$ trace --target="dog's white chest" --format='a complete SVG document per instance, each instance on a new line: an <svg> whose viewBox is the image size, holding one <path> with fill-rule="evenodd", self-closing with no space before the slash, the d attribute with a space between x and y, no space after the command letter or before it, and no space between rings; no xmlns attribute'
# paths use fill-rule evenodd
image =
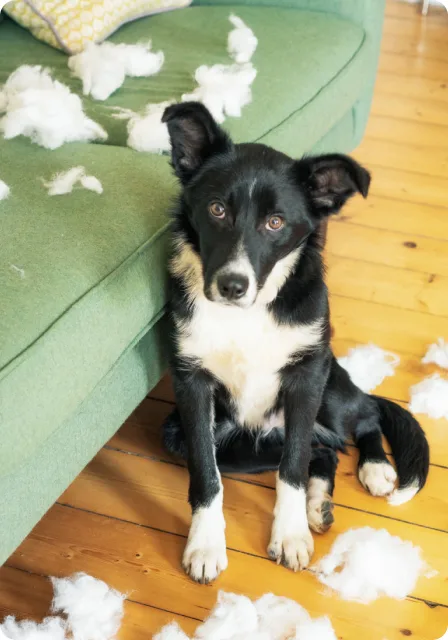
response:
<svg viewBox="0 0 448 640"><path fill-rule="evenodd" d="M181 333L180 349L183 354L197 358L201 361L203 367L207 369L228 388L237 407L239 421L247 426L254 427L264 426L265 414L272 409L279 391L280 379L279 371L286 365L291 356L317 343L321 335L321 322L297 327L279 326L268 312L265 306L254 305L248 309L219 305L202 298L197 300L193 319Z"/></svg>

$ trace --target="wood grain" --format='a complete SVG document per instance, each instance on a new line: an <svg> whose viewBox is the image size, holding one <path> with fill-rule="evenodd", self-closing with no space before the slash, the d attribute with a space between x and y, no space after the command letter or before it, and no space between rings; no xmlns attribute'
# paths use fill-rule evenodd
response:
<svg viewBox="0 0 448 640"><path fill-rule="evenodd" d="M229 551L229 567L215 583L207 587L195 584L178 568L185 541L183 537L63 506L56 505L10 559L10 566L41 574L64 575L81 570L105 580L123 592L132 592L134 601L183 615L203 618L214 604L219 589L232 592L242 592L254 599L270 591L296 599L314 616L326 614L330 616L338 637L347 638L356 637L363 628L363 637L369 640L386 637L390 640L402 639L402 629L408 629L415 638L433 639L441 636L446 627L446 608L439 605L431 608L421 601L410 599L398 603L382 598L368 606L343 601L333 596L324 595L314 576L308 571L296 574L265 559L235 551Z"/></svg>
<svg viewBox="0 0 448 640"><path fill-rule="evenodd" d="M427 487L408 504L391 508L385 500L368 495L356 478L357 450L351 445L340 459L335 488L335 522L331 530L322 536L315 535L316 560L326 553L337 535L353 527L383 528L421 547L424 558L439 573L431 579L421 577L412 596L399 602L383 598L368 606L346 602L326 593L309 570L296 575L270 562L266 556L275 495L273 474L223 477L229 568L213 586L197 586L185 576L179 565L191 516L186 498L189 479L183 463L166 454L161 443L161 424L174 406L171 379L166 375L50 510L0 571L0 612L38 620L47 614L52 592L47 576L86 571L128 594L119 640L147 640L162 626L175 618L189 635L214 605L219 588L255 598L269 591L294 598L316 616L329 614L339 640L401 640L408 636L418 640L434 640L442 636L448 624L448 421L418 416L431 446L431 464ZM441 337L448 339L448 40L446 11L432 6L427 19L420 16L419 6L388 0L378 77L366 136L353 155L373 173L369 198L354 197L339 216L329 222L326 252L333 332L332 345L336 356L345 355L352 346L373 342L401 357L395 375L386 379L375 391L407 407L410 387L435 371L448 378L448 372L420 362L429 344Z"/></svg>

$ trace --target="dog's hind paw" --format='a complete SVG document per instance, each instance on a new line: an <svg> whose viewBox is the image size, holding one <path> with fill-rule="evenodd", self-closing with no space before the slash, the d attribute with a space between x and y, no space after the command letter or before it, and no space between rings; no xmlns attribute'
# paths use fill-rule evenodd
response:
<svg viewBox="0 0 448 640"><path fill-rule="evenodd" d="M370 492L374 496L385 496L391 494L394 490L397 477L395 470L392 465L387 462L366 462L361 466L359 467L358 474L359 479L364 488Z"/></svg>
<svg viewBox="0 0 448 640"><path fill-rule="evenodd" d="M317 533L324 533L329 530L334 521L333 510L334 506L330 495L325 494L320 498L315 498L308 501L307 508L307 515L310 528Z"/></svg>
<svg viewBox="0 0 448 640"><path fill-rule="evenodd" d="M184 553L182 564L185 571L193 580L202 584L207 584L217 578L220 573L227 568L228 560L227 562L226 545L219 545L196 549L191 549L188 544Z"/></svg>

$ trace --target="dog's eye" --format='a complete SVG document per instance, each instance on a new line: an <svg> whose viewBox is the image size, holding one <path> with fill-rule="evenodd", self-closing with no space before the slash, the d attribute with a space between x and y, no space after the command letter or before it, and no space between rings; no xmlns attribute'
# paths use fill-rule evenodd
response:
<svg viewBox="0 0 448 640"><path fill-rule="evenodd" d="M279 231L284 225L284 221L282 217L278 215L273 215L268 218L266 225L266 228L271 231Z"/></svg>
<svg viewBox="0 0 448 640"><path fill-rule="evenodd" d="M217 202L213 202L209 207L209 211L212 216L219 219L223 219L224 218L226 214L225 209L223 205Z"/></svg>

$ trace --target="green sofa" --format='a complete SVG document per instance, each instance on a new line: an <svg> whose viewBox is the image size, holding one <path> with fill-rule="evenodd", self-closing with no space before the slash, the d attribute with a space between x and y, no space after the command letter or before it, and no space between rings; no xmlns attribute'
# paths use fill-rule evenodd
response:
<svg viewBox="0 0 448 640"><path fill-rule="evenodd" d="M124 26L110 38L115 42L134 42L151 36L155 48L164 50L167 63L158 77L126 80L124 86L103 104L84 98L85 110L110 133L106 144L69 144L50 152L21 137L7 142L0 137L0 176L11 188L11 196L0 204L0 563L4 561L58 497L158 381L167 367L164 347L166 291L167 214L177 190L166 156L137 153L126 146L126 123L111 117L110 105L140 109L147 103L176 98L194 88L193 71L202 63L226 62L227 17L232 9L254 29L260 43L252 61L259 71L253 87L253 103L244 109L242 119L228 119L225 125L237 141L261 141L296 156L313 151L350 151L360 142L367 120L376 71L384 6L381 0L258 0L237 3L222 2L198 2L186 9L145 18ZM0 85L21 63L49 65L57 77L80 94L80 82L69 75L66 55L34 39L29 33L4 16L0 24ZM101 195L80 189L67 196L49 197L41 182L54 173L80 164L101 180L105 192Z"/></svg>

